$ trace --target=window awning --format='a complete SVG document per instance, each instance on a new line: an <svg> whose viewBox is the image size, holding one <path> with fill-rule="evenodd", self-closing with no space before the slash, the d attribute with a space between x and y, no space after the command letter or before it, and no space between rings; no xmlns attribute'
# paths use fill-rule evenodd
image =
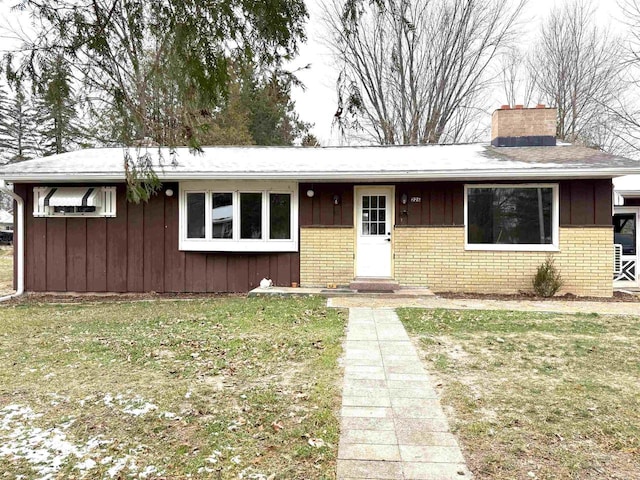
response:
<svg viewBox="0 0 640 480"><path fill-rule="evenodd" d="M100 206L100 189L95 187L52 187L46 195L39 199L43 206L60 207L95 207Z"/></svg>

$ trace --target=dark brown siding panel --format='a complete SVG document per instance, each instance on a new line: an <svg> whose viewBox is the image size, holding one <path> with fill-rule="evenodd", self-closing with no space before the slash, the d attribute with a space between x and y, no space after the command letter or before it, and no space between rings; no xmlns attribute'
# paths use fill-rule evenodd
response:
<svg viewBox="0 0 640 480"><path fill-rule="evenodd" d="M272 279L276 285L276 281L271 277L273 274L270 268L270 257L268 254L264 254L255 257L254 259L255 263L251 280L251 284L258 286L262 278L272 278Z"/></svg>
<svg viewBox="0 0 640 480"><path fill-rule="evenodd" d="M225 292L230 291L229 279L228 274L229 270L228 265L230 256L218 255L212 255L207 255L207 290L210 292Z"/></svg>
<svg viewBox="0 0 640 480"><path fill-rule="evenodd" d="M247 285L247 280L249 276L248 265L248 259L247 255L241 255L237 254L228 256L228 267L227 271L228 283L228 292L241 292L246 291Z"/></svg>
<svg viewBox="0 0 640 480"><path fill-rule="evenodd" d="M299 253L291 253L291 282L296 282L299 286L300 282L300 257Z"/></svg>
<svg viewBox="0 0 640 480"><path fill-rule="evenodd" d="M276 279L274 280L274 284L280 286L291 286L291 278L290 274L291 270L291 258L286 255L278 255L278 273Z"/></svg>
<svg viewBox="0 0 640 480"><path fill-rule="evenodd" d="M594 216L593 199L593 190L592 185L585 182L572 182L571 189L572 202L571 206L572 216L572 224L585 225L592 224Z"/></svg>
<svg viewBox="0 0 640 480"><path fill-rule="evenodd" d="M170 197L163 195L165 206L165 232L164 246L165 250L164 257L165 261L164 265L165 277L164 287L167 292L185 292L185 253L178 250L179 244L178 218L179 214L178 191L178 184L166 184L164 189L169 188L173 189L177 193Z"/></svg>
<svg viewBox="0 0 640 480"><path fill-rule="evenodd" d="M32 221L31 230L27 232L28 255L27 259L28 267L29 290L36 291L47 291L46 274L48 268L47 261L47 235L46 231L47 225L47 218L38 218L32 217ZM31 212L32 206L29 210Z"/></svg>
<svg viewBox="0 0 640 480"><path fill-rule="evenodd" d="M465 220L464 217L464 188L463 184L456 184L454 188L451 189L452 195L452 225L464 225Z"/></svg>
<svg viewBox="0 0 640 480"><path fill-rule="evenodd" d="M127 206L126 191L123 185L117 187L116 200L116 217L110 218L106 221L107 233L107 291L114 292L127 292L127 279L128 269Z"/></svg>
<svg viewBox="0 0 640 480"><path fill-rule="evenodd" d="M445 218L444 214L445 210L445 196L444 191L441 184L436 184L434 188L430 190L430 203L429 201L430 209L430 224L435 225L445 225Z"/></svg>
<svg viewBox="0 0 640 480"><path fill-rule="evenodd" d="M47 253L46 286L47 290L52 291L64 291L67 289L66 280L66 218L46 218L46 233L47 243L46 247Z"/></svg>
<svg viewBox="0 0 640 480"><path fill-rule="evenodd" d="M594 223L597 225L610 225L612 222L612 218L613 186L611 180L606 179L604 180L596 180L594 188L595 216Z"/></svg>
<svg viewBox="0 0 640 480"><path fill-rule="evenodd" d="M560 225L591 225L606 226L611 224L612 198L612 184L610 179L599 179L593 180L588 179L584 180L572 180L560 182Z"/></svg>
<svg viewBox="0 0 640 480"><path fill-rule="evenodd" d="M185 252L185 291L199 293L208 291L207 282L207 255L203 253L189 252Z"/></svg>
<svg viewBox="0 0 640 480"><path fill-rule="evenodd" d="M67 220L66 245L66 272L67 276L66 283L66 289L70 291L79 292L87 292L87 251L86 247L87 237L86 219L82 218L71 218Z"/></svg>
<svg viewBox="0 0 640 480"><path fill-rule="evenodd" d="M463 225L464 201L464 184L460 182L424 182L420 183L408 183L396 184L396 224L412 226L445 225ZM407 194L407 205L402 205L401 199L403 194ZM421 199L412 203L412 198Z"/></svg>
<svg viewBox="0 0 640 480"><path fill-rule="evenodd" d="M107 284L106 280L107 272L107 219L103 218L87 218L87 291L92 292L103 292L107 291Z"/></svg>
<svg viewBox="0 0 640 480"><path fill-rule="evenodd" d="M144 204L134 204L128 203L126 212L127 218L127 291L132 292L144 292Z"/></svg>
<svg viewBox="0 0 640 480"><path fill-rule="evenodd" d="M640 206L640 198L625 198L624 205L627 206Z"/></svg>
<svg viewBox="0 0 640 480"><path fill-rule="evenodd" d="M560 213L560 225L571 225L571 215L572 211L571 198L571 182L566 181L564 182L560 182L559 187L559 199L560 203L559 207Z"/></svg>
<svg viewBox="0 0 640 480"><path fill-rule="evenodd" d="M353 226L353 184L343 183L324 183L322 184L300 184L299 191L299 204L300 226ZM314 196L310 198L306 195L308 190L314 190ZM334 201L334 195L339 195L339 204L335 206Z"/></svg>
<svg viewBox="0 0 640 480"><path fill-rule="evenodd" d="M431 212L430 197L429 195L423 196L424 192L419 185L413 185L407 189L407 203L401 207L407 210L407 218L418 219L419 224L428 225L431 223ZM418 198L418 197L422 198L420 202L411 202L412 198ZM402 186L399 186L401 192L400 195L400 204L402 199L403 191Z"/></svg>
<svg viewBox="0 0 640 480"><path fill-rule="evenodd" d="M299 201L299 225L313 225L313 204L312 200L308 199L306 192L310 187L310 184L301 184L299 187L299 191L298 195Z"/></svg>
<svg viewBox="0 0 640 480"><path fill-rule="evenodd" d="M354 226L354 203L353 188L347 185L342 185L342 198L340 207L340 225L345 226Z"/></svg>
<svg viewBox="0 0 640 480"><path fill-rule="evenodd" d="M319 202L320 216L319 225L335 225L340 219L335 217L334 212L335 208L333 202L333 195L330 191L324 190L320 190L317 194Z"/></svg>
<svg viewBox="0 0 640 480"><path fill-rule="evenodd" d="M164 292L164 233L165 229L164 206L163 197L151 199L144 207L144 290L156 292L160 293Z"/></svg>

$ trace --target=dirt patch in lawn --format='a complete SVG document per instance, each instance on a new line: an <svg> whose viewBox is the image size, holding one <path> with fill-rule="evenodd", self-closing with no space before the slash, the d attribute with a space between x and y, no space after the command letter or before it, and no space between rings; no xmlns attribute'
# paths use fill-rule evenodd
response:
<svg viewBox="0 0 640 480"><path fill-rule="evenodd" d="M438 383L444 405L472 472L480 479L623 479L638 478L640 469L640 317L625 316L569 315L540 314L524 312L455 311L403 309L398 312L411 335L418 337L423 358Z"/></svg>
<svg viewBox="0 0 640 480"><path fill-rule="evenodd" d="M344 311L325 309L323 299L250 299L231 297L188 301L87 303L64 305L25 302L0 309L0 470L12 477L37 478L234 478L257 479L280 478L334 478L338 436L337 410L340 404L337 359L340 354L345 322Z"/></svg>

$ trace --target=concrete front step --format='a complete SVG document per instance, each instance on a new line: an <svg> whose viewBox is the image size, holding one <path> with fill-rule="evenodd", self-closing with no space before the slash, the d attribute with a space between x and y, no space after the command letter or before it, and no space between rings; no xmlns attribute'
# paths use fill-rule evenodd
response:
<svg viewBox="0 0 640 480"><path fill-rule="evenodd" d="M382 292L386 293L389 292L393 292L400 289L400 285L395 280L388 278L357 278L349 284L349 289L365 293Z"/></svg>

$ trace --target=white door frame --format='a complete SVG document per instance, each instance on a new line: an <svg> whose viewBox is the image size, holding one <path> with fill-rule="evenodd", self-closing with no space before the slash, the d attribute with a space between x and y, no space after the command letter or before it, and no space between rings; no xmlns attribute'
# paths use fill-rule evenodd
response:
<svg viewBox="0 0 640 480"><path fill-rule="evenodd" d="M359 185L354 187L354 192L355 248L354 269L356 277L373 278L393 278L394 265L393 264L393 231L395 215L395 185ZM373 275L363 269L362 259L363 249L360 242L362 226L361 211L361 197L368 194L372 195L379 194L387 194L388 198L386 208L386 223L387 231L384 236L380 236L380 241L379 246L381 251L388 250L388 264L386 257L380 266L382 270Z"/></svg>
<svg viewBox="0 0 640 480"><path fill-rule="evenodd" d="M640 262L640 206L616 206L614 209L614 214L625 214L634 213L636 216L636 256L622 255L623 269L626 262L635 261L635 265L634 269L635 273L635 281L623 280L614 280L613 285L620 288L629 287L636 287L640 286L640 271L639 273Z"/></svg>

